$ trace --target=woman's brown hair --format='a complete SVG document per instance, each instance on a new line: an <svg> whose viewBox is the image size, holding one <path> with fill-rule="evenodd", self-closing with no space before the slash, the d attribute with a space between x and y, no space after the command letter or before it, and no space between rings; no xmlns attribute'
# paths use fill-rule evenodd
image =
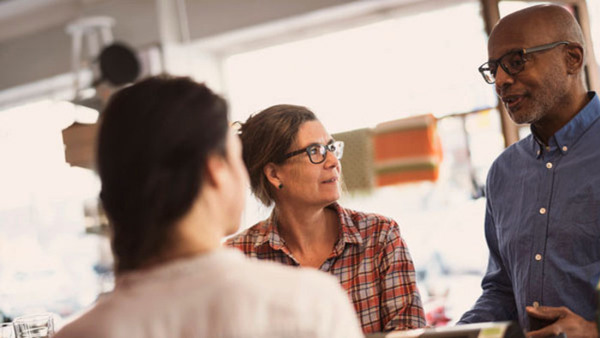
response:
<svg viewBox="0 0 600 338"><path fill-rule="evenodd" d="M249 173L252 192L264 205L269 206L274 202L273 188L267 179L263 171L264 167L269 163L280 164L285 160L284 156L295 141L299 128L304 122L318 120L312 111L303 106L287 105L274 105L249 117L247 121L241 124L240 134L243 147L243 159Z"/></svg>

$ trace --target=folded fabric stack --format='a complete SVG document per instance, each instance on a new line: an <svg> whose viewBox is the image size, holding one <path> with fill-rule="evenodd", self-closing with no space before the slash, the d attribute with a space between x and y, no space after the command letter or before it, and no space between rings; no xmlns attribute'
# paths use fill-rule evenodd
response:
<svg viewBox="0 0 600 338"><path fill-rule="evenodd" d="M437 130L437 120L432 114L426 114L382 123L376 126L373 137L375 178L375 185L381 186L425 180L436 181L439 175L439 167L443 157L440 139Z"/></svg>

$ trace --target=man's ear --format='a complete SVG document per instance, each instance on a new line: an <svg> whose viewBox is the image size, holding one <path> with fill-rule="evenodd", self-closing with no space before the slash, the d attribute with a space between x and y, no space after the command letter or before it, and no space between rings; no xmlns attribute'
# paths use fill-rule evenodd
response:
<svg viewBox="0 0 600 338"><path fill-rule="evenodd" d="M275 188L279 187L283 183L280 176L279 167L273 163L269 163L263 168L263 172L267 179Z"/></svg>
<svg viewBox="0 0 600 338"><path fill-rule="evenodd" d="M566 60L567 70L568 74L577 74L582 70L584 62L584 49L580 44L576 43L571 43L565 47L567 52L566 55Z"/></svg>

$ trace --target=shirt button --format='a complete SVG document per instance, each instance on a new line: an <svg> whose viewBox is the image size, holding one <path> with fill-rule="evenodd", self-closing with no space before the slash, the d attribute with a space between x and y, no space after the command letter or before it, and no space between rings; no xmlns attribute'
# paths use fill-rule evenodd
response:
<svg viewBox="0 0 600 338"><path fill-rule="evenodd" d="M536 254L535 256L535 260L538 261L540 261L542 259L542 255L540 254Z"/></svg>
<svg viewBox="0 0 600 338"><path fill-rule="evenodd" d="M550 169L553 167L552 163L550 162L549 161L546 165L547 168Z"/></svg>
<svg viewBox="0 0 600 338"><path fill-rule="evenodd" d="M542 214L542 215L546 213L546 209L542 207L542 208L539 209L539 213Z"/></svg>
<svg viewBox="0 0 600 338"><path fill-rule="evenodd" d="M566 152L568 149L568 147L567 146L563 146L562 149L562 150Z"/></svg>
<svg viewBox="0 0 600 338"><path fill-rule="evenodd" d="M540 306L539 302L535 301L533 303L534 308L535 306L536 308Z"/></svg>

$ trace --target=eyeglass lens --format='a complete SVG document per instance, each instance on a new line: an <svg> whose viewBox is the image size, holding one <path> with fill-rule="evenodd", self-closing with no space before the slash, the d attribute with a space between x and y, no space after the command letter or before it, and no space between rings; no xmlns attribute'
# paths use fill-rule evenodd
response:
<svg viewBox="0 0 600 338"><path fill-rule="evenodd" d="M489 62L484 65L481 70L483 76L487 83L494 83L496 79L496 75L498 70L498 65L506 72L510 75L514 75L522 71L524 68L525 63L521 52L514 52L505 55L498 60Z"/></svg>
<svg viewBox="0 0 600 338"><path fill-rule="evenodd" d="M332 152L337 159L341 159L343 155L343 143L339 141L326 145L314 145L308 149L308 153L311 161L312 162L317 164L325 161L327 154L326 156L327 151Z"/></svg>

